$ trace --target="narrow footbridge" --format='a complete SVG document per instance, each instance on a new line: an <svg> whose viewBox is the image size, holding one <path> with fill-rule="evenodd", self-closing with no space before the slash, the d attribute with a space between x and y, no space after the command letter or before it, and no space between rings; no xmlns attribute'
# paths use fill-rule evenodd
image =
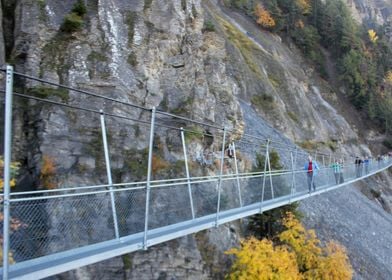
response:
<svg viewBox="0 0 392 280"><path fill-rule="evenodd" d="M3 279L39 279L139 250L147 250L151 246L301 200L365 179L392 166L390 157L379 158L360 165L354 165L354 158L348 155L303 150L288 141L278 141L257 135L249 135L229 121L223 125L200 121L161 110L134 105L128 100L115 99L116 93L95 93L58 84L16 72L10 67L1 71L6 80L3 92L5 107L4 142L4 192L1 197L3 229L2 241L3 257L3 265L0 271ZM40 147L42 167L39 177L41 184L36 186L34 191L26 190L23 180L11 192L10 183L13 178L12 162L24 159L27 165L37 163L35 145ZM304 165L310 154L319 167L311 182ZM24 134L30 145L17 142L14 135ZM20 123L26 114L32 119L26 128ZM308 185L313 183L317 188L310 193ZM338 160L342 162L338 167L330 167Z"/></svg>

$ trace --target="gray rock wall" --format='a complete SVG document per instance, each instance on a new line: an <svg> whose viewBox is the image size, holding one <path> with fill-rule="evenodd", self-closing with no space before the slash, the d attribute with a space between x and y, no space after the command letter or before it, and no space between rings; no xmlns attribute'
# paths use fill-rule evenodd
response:
<svg viewBox="0 0 392 280"><path fill-rule="evenodd" d="M48 0L44 1L23 0L17 2L14 12L15 26L12 34L6 36L6 46L13 46L11 56L18 71L150 108L154 107L201 121L214 122L264 137L287 140L282 134L297 142L306 141L344 143L338 149L352 153L371 153L367 147L359 145L358 133L339 108L339 98L330 86L320 78L294 47L283 44L278 36L262 31L249 19L220 6L218 1L182 0L111 0L85 1L87 9L81 30L69 33L60 30L66 16L76 1ZM57 186L99 184L106 182L100 131L99 115L41 104L34 101L18 101L18 108L15 112L14 155L26 165L22 168L23 186L28 189L41 188L39 180L43 155L55 159ZM76 270L59 277L74 279L90 279L99 277L103 279L217 279L222 278L230 262L223 252L238 243L239 226L223 226L204 233L186 237L134 254ZM148 142L148 129L132 122L107 118L111 160L115 183L142 179L129 167L142 160L142 152ZM42 94L51 91L47 98L77 106L91 108L149 121L148 114L139 110L117 105L70 91L61 91L54 87L27 80L17 80L17 90L32 88ZM81 202L73 201L65 212L62 205L53 203L45 211L49 213L63 212L65 216L74 219L81 215L94 217L103 238L109 238L113 233L109 215L99 214L100 208L109 207L109 201L91 202L87 212L78 211ZM60 229L64 218L53 214L46 225L52 238L61 237L64 241L60 249L54 241L45 249L52 251L66 248L75 239L71 231L79 231L77 225L67 227L71 233L64 238ZM157 136L164 148L163 158L169 161L182 160L182 154L169 147L175 136L158 129ZM195 143L190 149L190 158L194 159L202 149L201 143ZM214 32L203 32L204 23L208 19L216 27ZM81 244L87 242L92 228L85 227L85 234L79 236ZM141 217L124 220L136 227L140 226ZM0 39L0 58L4 58L4 47ZM331 151L326 143L321 149L326 152ZM142 215L144 209L131 209ZM219 142L214 140L212 147Z"/></svg>

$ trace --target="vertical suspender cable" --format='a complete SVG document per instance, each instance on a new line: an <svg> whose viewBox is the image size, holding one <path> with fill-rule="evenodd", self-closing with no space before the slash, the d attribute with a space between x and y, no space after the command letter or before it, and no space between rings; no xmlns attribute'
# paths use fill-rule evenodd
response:
<svg viewBox="0 0 392 280"><path fill-rule="evenodd" d="M6 73L6 86L5 109L5 125L4 148L4 189L3 187L4 198L3 202L4 206L3 215L4 215L3 226L3 280L8 280L9 262L9 246L10 238L9 234L10 222L10 184L11 176L10 172L11 160L11 153L12 131L12 103L13 81L13 66L7 66Z"/></svg>
<svg viewBox="0 0 392 280"><path fill-rule="evenodd" d="M107 137L104 114L102 110L100 110L101 115L100 115L102 134L103 144L104 148L105 162L107 174L107 178L110 191L111 204L113 220L116 240L117 239L119 239L119 234L118 221L116 209L115 199L113 191L113 184L111 172L111 168L107 138Z"/></svg>
<svg viewBox="0 0 392 280"><path fill-rule="evenodd" d="M226 128L224 128L223 131L223 138L221 155L220 170L218 185L218 198L217 205L216 220L215 225L218 226L219 216L220 207L221 197L221 192L222 180L224 161L225 148L226 134Z"/></svg>
<svg viewBox="0 0 392 280"><path fill-rule="evenodd" d="M186 148L184 132L184 130L181 126L181 137L183 149L184 156L185 168L187 178L188 190L190 202L191 211L192 215L192 219L195 219L195 215L193 201L191 184L190 177L189 169L188 164Z"/></svg>
<svg viewBox="0 0 392 280"><path fill-rule="evenodd" d="M149 141L148 162L147 178L146 187L146 194L145 215L145 226L144 231L143 248L146 250L148 247L147 240L148 224L149 220L150 194L151 181L152 159L153 151L154 133L155 117L156 109L157 108L153 107L151 113L151 118L150 137Z"/></svg>
<svg viewBox="0 0 392 280"><path fill-rule="evenodd" d="M262 214L262 205L264 201L265 182L266 180L266 172L268 163L267 161L267 157L269 146L269 140L267 140L266 147L266 152L264 166L263 182L262 185L262 193L261 200L260 211Z"/></svg>
<svg viewBox="0 0 392 280"><path fill-rule="evenodd" d="M236 153L235 143L234 142L232 143L234 158L235 164L235 168L237 183L238 193L239 197L240 207L242 207L243 206L241 193L241 189L239 177L238 166L237 160Z"/></svg>

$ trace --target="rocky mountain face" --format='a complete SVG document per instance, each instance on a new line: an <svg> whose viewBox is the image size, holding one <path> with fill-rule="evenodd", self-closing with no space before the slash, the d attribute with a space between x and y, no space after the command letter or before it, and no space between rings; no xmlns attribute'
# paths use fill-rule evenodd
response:
<svg viewBox="0 0 392 280"><path fill-rule="evenodd" d="M392 22L392 3L387 0L381 0L377 1L371 0L372 1L362 0L346 0L347 4L351 11L354 18L359 22L369 22L367 23L374 22L379 25L381 25Z"/></svg>
<svg viewBox="0 0 392 280"><path fill-rule="evenodd" d="M288 46L276 35L262 31L247 17L228 9L216 0L85 0L86 12L82 17L82 28L70 31L66 30L65 23L78 1L34 0L8 0L0 2L0 32L5 35L0 40L0 65L7 61L15 65L16 71L150 108L154 107L201 121L212 122L255 134L303 144L310 141L321 151L328 152L332 149L353 154L371 154L371 150L362 139L377 136L376 131L360 129L359 116L314 69L294 46ZM58 174L58 185L106 183L105 171L102 165L102 155L98 155L96 145L99 141L99 118L87 112L75 112L31 101L21 102L15 112L14 151L15 159L23 162L21 183L27 189L38 189L43 156L52 158ZM67 279L153 279L222 279L230 260L223 252L238 243L242 226L233 223L157 246L145 252L139 252L78 269L57 277ZM125 121L118 121L110 126L112 167L115 171L115 183L140 179L134 173L129 171L130 161L137 158L148 145L148 129ZM55 92L51 98L76 106L102 109L109 113L121 113L140 120L148 120L146 113L123 106L101 101L70 91L65 93L52 88ZM350 2L358 18L376 18L380 24L388 18L390 11L387 1L363 2L359 1ZM48 90L36 81L18 79L15 91L41 92ZM325 218L326 213L309 210L311 204L304 203L308 224L322 228L316 221ZM338 238L352 252L365 258L365 251L355 251L344 238ZM167 135L157 133L163 147L169 147ZM165 153L165 160L182 159L178 154ZM382 193L385 208L390 207L390 196ZM367 267L364 261L353 264L360 276L359 268ZM318 207L322 209L325 202L335 198L319 198ZM356 221L354 211L341 218ZM48 222L48 227L59 222L54 216ZM191 152L194 159L200 147L196 145ZM324 236L339 234L330 229ZM354 197L361 196L358 190L354 188Z"/></svg>

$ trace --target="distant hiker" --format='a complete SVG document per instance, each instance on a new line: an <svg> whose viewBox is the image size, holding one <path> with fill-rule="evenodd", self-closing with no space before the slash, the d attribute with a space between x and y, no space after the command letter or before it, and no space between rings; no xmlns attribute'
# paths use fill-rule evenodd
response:
<svg viewBox="0 0 392 280"><path fill-rule="evenodd" d="M383 156L379 155L377 157L377 164L378 168L381 168L382 157Z"/></svg>
<svg viewBox="0 0 392 280"><path fill-rule="evenodd" d="M368 157L366 156L363 162L364 164L365 170L365 174L368 174L369 173L369 169L370 161Z"/></svg>
<svg viewBox="0 0 392 280"><path fill-rule="evenodd" d="M340 159L339 163L340 165L339 181L340 184L344 183L343 168L344 170L344 163L343 159Z"/></svg>
<svg viewBox="0 0 392 280"><path fill-rule="evenodd" d="M312 157L310 156L308 157L308 161L305 165L303 169L307 171L307 179L309 191L309 194L312 190L312 186L314 192L316 189L315 181L315 177L317 173L317 170L319 170L319 167L316 161L312 161Z"/></svg>
<svg viewBox="0 0 392 280"><path fill-rule="evenodd" d="M340 180L341 167L339 162L336 158L336 160L331 166L331 167L333 170L336 184L339 184Z"/></svg>
<svg viewBox="0 0 392 280"><path fill-rule="evenodd" d="M355 164L356 176L357 178L360 177L362 172L361 173L362 169L361 171L362 167L362 160L357 156L355 160Z"/></svg>
<svg viewBox="0 0 392 280"><path fill-rule="evenodd" d="M234 148L230 143L227 150L227 154L229 158L233 158L234 156Z"/></svg>

